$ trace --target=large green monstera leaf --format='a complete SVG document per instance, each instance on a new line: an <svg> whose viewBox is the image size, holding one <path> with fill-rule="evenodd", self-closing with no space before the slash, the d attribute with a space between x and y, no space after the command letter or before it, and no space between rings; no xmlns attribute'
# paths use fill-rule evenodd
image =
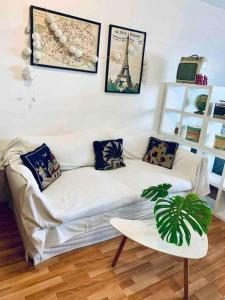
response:
<svg viewBox="0 0 225 300"><path fill-rule="evenodd" d="M141 197L148 198L146 199L151 199L151 201L155 201L159 198L163 198L167 197L169 193L168 190L173 186L170 184L161 184L157 186L153 186L148 188L143 191Z"/></svg>
<svg viewBox="0 0 225 300"><path fill-rule="evenodd" d="M190 229L191 228L201 236L208 233L208 226L212 220L212 215L211 210L208 206L207 202L200 199L198 195L191 193L184 197L178 195L172 197L168 197L168 191L171 187L170 183L157 186L154 186L144 190L141 196L151 200L155 202L154 210L154 214L156 218L156 222L158 231L162 239L174 244L178 246L182 245L185 238L188 245L190 245L191 238L191 234Z"/></svg>

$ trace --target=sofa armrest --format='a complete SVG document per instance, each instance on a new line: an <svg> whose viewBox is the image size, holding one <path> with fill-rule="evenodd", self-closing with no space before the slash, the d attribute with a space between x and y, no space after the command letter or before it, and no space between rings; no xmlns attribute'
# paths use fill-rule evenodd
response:
<svg viewBox="0 0 225 300"><path fill-rule="evenodd" d="M208 159L207 158L197 154L188 151L181 148L178 148L174 162L173 167L173 169L179 172L184 173L189 177L192 183L193 189L191 190L201 196L205 196L206 195L210 192L209 185Z"/></svg>
<svg viewBox="0 0 225 300"><path fill-rule="evenodd" d="M30 170L26 166L22 165L14 165L13 167L9 165L6 169L6 173L8 180L12 196L13 206L14 210L16 210L17 222L19 223L19 227L24 228L21 232L22 239L29 242L24 243L25 248L28 253L30 249L36 249L37 252L42 253L46 237L44 229L46 220L48 220L49 213L46 206L44 205L46 201L44 194L40 191L38 186ZM46 216L46 219L43 219L42 216Z"/></svg>

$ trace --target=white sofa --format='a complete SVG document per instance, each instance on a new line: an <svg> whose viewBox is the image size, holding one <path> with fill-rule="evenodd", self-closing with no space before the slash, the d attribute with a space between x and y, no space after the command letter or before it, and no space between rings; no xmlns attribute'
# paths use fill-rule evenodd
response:
<svg viewBox="0 0 225 300"><path fill-rule="evenodd" d="M201 195L206 195L209 191L207 164L207 159L179 148L172 169L167 169L142 161L151 132L137 131L117 131L105 129L99 129L58 136L26 137L18 138L11 142L2 153L2 165L6 167L6 171L12 195L14 212L24 245L27 261L30 257L37 264L47 259L63 252L99 242L120 235L109 225L109 219L114 216L135 219L145 219L152 217L152 202L140 198L141 191L150 186L162 183L172 183L171 193L178 193L195 192ZM62 172L61 176L41 193L31 172L21 163L19 155L34 149L44 142L47 144L53 152L61 166ZM101 140L122 137L124 141L124 156L126 167L114 170L98 171L94 168L94 155L91 143L95 140Z"/></svg>

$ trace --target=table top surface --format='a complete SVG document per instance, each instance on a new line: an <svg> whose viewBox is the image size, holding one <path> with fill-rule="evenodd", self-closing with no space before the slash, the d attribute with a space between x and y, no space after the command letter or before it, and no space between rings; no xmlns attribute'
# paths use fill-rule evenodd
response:
<svg viewBox="0 0 225 300"><path fill-rule="evenodd" d="M155 219L143 220L132 220L116 218L112 218L110 222L112 226L124 235L138 243L147 247L161 252L179 257L191 259L198 259L206 256L208 249L208 240L207 235L200 236L190 228L191 236L191 241L190 246L188 246L185 239L182 246L177 246L162 240L157 230Z"/></svg>

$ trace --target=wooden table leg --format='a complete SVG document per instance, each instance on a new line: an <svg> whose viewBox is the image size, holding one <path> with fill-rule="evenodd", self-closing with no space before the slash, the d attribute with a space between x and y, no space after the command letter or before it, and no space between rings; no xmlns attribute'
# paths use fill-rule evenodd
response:
<svg viewBox="0 0 225 300"><path fill-rule="evenodd" d="M128 237L124 236L123 237L120 244L118 249L116 253L111 266L114 267L115 267L121 253L126 242L127 238Z"/></svg>
<svg viewBox="0 0 225 300"><path fill-rule="evenodd" d="M189 262L187 258L184 258L184 300L188 300L189 298Z"/></svg>

